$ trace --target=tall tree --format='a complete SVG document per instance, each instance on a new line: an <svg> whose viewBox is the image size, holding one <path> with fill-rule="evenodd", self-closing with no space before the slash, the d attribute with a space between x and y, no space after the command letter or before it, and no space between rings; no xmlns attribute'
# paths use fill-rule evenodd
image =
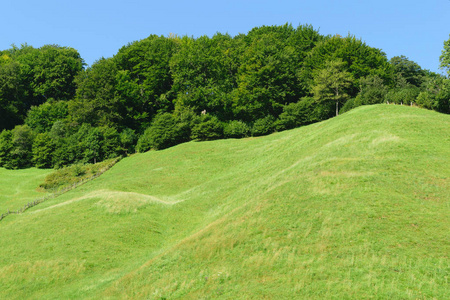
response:
<svg viewBox="0 0 450 300"><path fill-rule="evenodd" d="M53 45L47 45L37 49L25 44L20 47L13 46L13 48L0 52L0 129L7 128L12 128L24 121L27 111L33 106L37 106L53 98L59 100L70 100L75 94L75 85L74 78L83 68L84 63L79 54L75 49Z"/></svg>
<svg viewBox="0 0 450 300"><path fill-rule="evenodd" d="M121 48L114 58L118 69L118 73L116 79L117 95L124 104L126 111L122 112L126 116L122 123L127 127L139 130L142 124L148 125L155 114L161 111L168 111L174 108L172 102L174 96L171 92L173 81L169 63L172 57L179 47L180 39L176 36L167 37L152 35L147 38L133 43Z"/></svg>
<svg viewBox="0 0 450 300"><path fill-rule="evenodd" d="M33 143L32 148L32 152L33 156L32 160L34 164L37 168L51 168L53 165L53 153L55 149L55 145L53 140L51 138L48 133L38 133Z"/></svg>
<svg viewBox="0 0 450 300"><path fill-rule="evenodd" d="M204 110L223 118L230 117L230 106L229 94L236 85L237 61L238 61L236 53L239 40L234 40L228 35L216 34L211 38L204 36L196 39L185 37L181 38L179 51L172 58L170 64L174 83L172 91L177 94L176 105L184 107L191 107L197 114Z"/></svg>
<svg viewBox="0 0 450 300"><path fill-rule="evenodd" d="M233 92L233 109L237 118L247 121L252 121L269 115L278 116L282 111L283 105L290 103L297 102L300 97L304 96L305 91L301 76L297 75L303 66L303 59L309 49L313 47L318 39L317 34L313 29L307 26L296 29L287 24L283 26L265 26L253 29L244 39L246 43L245 50L241 56L237 80L238 87Z"/></svg>
<svg viewBox="0 0 450 300"><path fill-rule="evenodd" d="M12 131L12 138L13 148L11 152L11 158L10 162L12 168L16 169L30 167L32 164L32 147L34 139L34 134L31 129L26 125L17 125Z"/></svg>
<svg viewBox="0 0 450 300"><path fill-rule="evenodd" d="M318 43L309 54L305 62L305 68L303 76L313 85L314 73L316 70L323 69L326 62L333 60L341 60L346 63L344 66L346 71L350 72L355 80L353 82L351 87L348 91L350 96L355 97L359 91L359 79L371 75L376 75L386 82L390 82L392 76L391 67L386 57L386 54L379 49L371 47L353 36L342 37L338 35L332 37L328 36Z"/></svg>
<svg viewBox="0 0 450 300"><path fill-rule="evenodd" d="M448 40L444 42L444 48L440 57L440 67L447 70L447 74L450 78L450 37Z"/></svg>
<svg viewBox="0 0 450 300"><path fill-rule="evenodd" d="M20 64L9 59L7 61L3 60L3 65L0 61L0 130L5 129L11 129L16 125L21 123L28 107L24 100L26 98L27 92L21 79L21 75Z"/></svg>
<svg viewBox="0 0 450 300"><path fill-rule="evenodd" d="M69 113L70 119L80 125L84 123L88 123L94 126L117 126L125 116L123 107L116 93L116 77L118 72L116 62L111 58L102 58L94 63L90 68L80 74L77 78L78 87L75 99L69 102Z"/></svg>
<svg viewBox="0 0 450 300"><path fill-rule="evenodd" d="M68 102L60 100L62 101L49 101L41 105L37 106L32 106L28 112L25 120L25 124L26 124L35 131L41 133L50 131L53 125L56 121L61 120L67 117L68 113Z"/></svg>
<svg viewBox="0 0 450 300"><path fill-rule="evenodd" d="M314 86L312 90L314 97L319 104L324 105L328 103L335 103L336 115L337 116L339 112L339 104L343 104L349 98L348 91L353 82L353 78L351 74L345 70L345 61L337 60L326 61L324 68L316 72L314 80Z"/></svg>
<svg viewBox="0 0 450 300"><path fill-rule="evenodd" d="M425 71L415 62L410 60L406 57L402 55L403 56L396 56L391 58L390 63L393 67L394 77L396 81L398 87L405 87L405 84L414 85L412 86L420 87L423 82L424 82L425 78Z"/></svg>

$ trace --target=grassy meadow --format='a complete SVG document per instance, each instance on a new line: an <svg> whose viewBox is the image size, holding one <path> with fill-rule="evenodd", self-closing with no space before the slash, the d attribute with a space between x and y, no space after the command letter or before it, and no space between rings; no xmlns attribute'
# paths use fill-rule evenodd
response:
<svg viewBox="0 0 450 300"><path fill-rule="evenodd" d="M0 167L0 214L5 213L8 209L12 211L18 209L28 202L44 196L47 194L43 189L38 189L39 184L43 182L46 176L53 172L52 170L48 170L33 168L22 170L8 170Z"/></svg>
<svg viewBox="0 0 450 300"><path fill-rule="evenodd" d="M100 177L60 196L33 207L20 215L11 215L0 222L0 299L256 299L450 299L449 279L450 151L450 116L413 107L382 105L359 107L341 116L320 123L263 137L186 143L161 151L152 151L125 158ZM50 170L7 171L0 168L0 208L9 207L11 201L21 203L40 194L34 190Z"/></svg>

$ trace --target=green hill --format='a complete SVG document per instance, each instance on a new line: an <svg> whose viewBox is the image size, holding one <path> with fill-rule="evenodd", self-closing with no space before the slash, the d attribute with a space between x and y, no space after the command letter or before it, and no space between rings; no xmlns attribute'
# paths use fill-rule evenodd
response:
<svg viewBox="0 0 450 300"><path fill-rule="evenodd" d="M46 176L52 172L52 170L46 170L34 168L23 170L8 170L0 167L0 214L4 213L8 210L16 210L20 208L28 202L45 196L47 193L37 190L37 188L43 181Z"/></svg>
<svg viewBox="0 0 450 300"><path fill-rule="evenodd" d="M0 299L128 298L133 299L278 299L304 298L309 299L449 299L450 293L448 283L449 269L450 116L413 107L377 105L358 108L338 117L316 124L259 138L182 144L167 150L134 155L124 159L100 177L59 197L44 202L20 215L11 215L0 222Z"/></svg>

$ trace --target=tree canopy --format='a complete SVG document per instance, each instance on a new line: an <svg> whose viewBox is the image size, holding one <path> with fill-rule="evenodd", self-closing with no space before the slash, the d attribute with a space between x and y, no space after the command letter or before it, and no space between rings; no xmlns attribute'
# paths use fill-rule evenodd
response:
<svg viewBox="0 0 450 300"><path fill-rule="evenodd" d="M444 48L440 57L440 66L441 68L446 70L447 72L447 74L450 78L450 34L448 40L444 42Z"/></svg>
<svg viewBox="0 0 450 300"><path fill-rule="evenodd" d="M26 44L0 51L0 167L17 168L30 166L45 167L57 167L78 162L87 163L137 151L166 148L185 141L257 136L308 124L330 118L360 105L387 103L415 105L449 114L450 79L422 68L415 62L402 55L388 59L382 50L372 47L354 36L324 36L310 25L293 26L286 24L281 26L263 26L254 28L246 34L232 35L217 33L211 37L165 36L152 35L124 46L112 57L99 59L87 69L78 52L74 48L51 45L35 48ZM440 61L441 67L450 73L450 39L445 41Z"/></svg>

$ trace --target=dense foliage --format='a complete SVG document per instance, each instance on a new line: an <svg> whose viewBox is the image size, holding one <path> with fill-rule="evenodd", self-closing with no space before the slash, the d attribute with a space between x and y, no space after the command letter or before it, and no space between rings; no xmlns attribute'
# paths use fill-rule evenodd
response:
<svg viewBox="0 0 450 300"><path fill-rule="evenodd" d="M423 69L416 63L403 56L394 57L389 60L381 50L369 46L352 36L323 36L310 25L292 26L287 24L283 26L262 26L234 37L218 33L211 37L150 36L122 47L114 57L102 58L86 69L78 52L72 48L49 45L36 49L27 45L0 51L0 131L0 167L13 168L36 166L41 168L58 167L75 163L91 163L137 151L142 152L151 149L162 149L191 140L206 140L263 135L320 121L361 105L384 103L415 105L449 114L450 84L448 78ZM441 59L442 69L449 67L449 41L445 41Z"/></svg>

